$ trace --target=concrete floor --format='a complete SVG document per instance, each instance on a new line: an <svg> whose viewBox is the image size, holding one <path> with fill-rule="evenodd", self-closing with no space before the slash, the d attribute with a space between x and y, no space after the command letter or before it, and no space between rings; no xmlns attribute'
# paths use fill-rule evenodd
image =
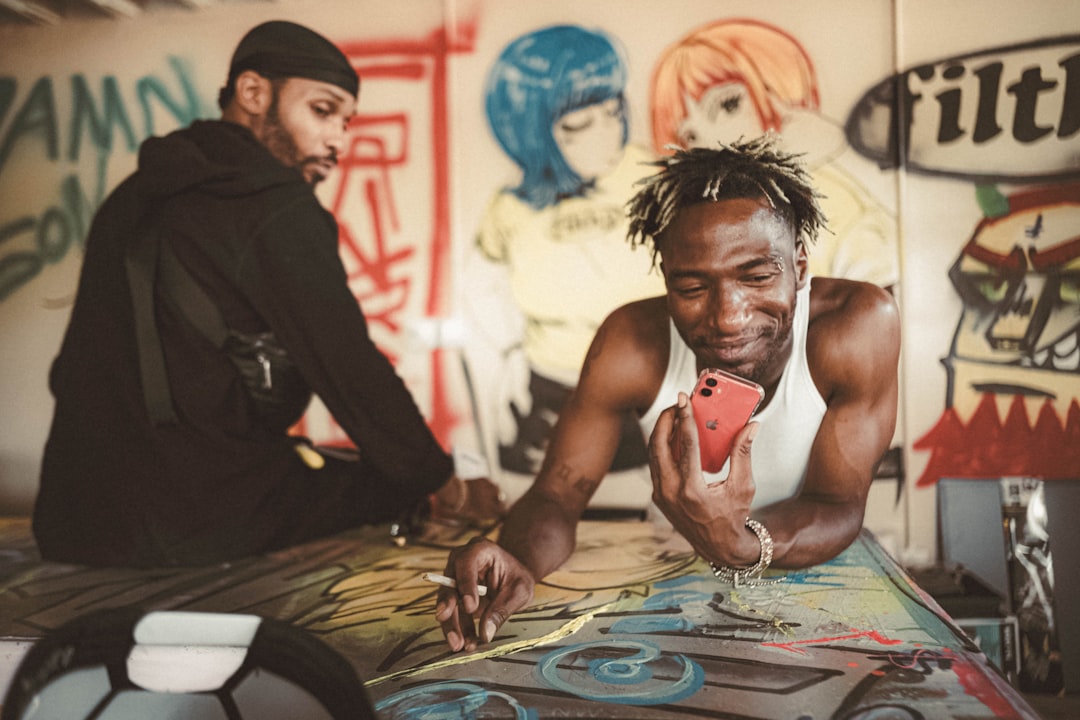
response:
<svg viewBox="0 0 1080 720"><path fill-rule="evenodd" d="M1034 694L1024 694L1025 698L1034 710L1040 714L1042 720L1080 720L1080 694L1064 695Z"/></svg>

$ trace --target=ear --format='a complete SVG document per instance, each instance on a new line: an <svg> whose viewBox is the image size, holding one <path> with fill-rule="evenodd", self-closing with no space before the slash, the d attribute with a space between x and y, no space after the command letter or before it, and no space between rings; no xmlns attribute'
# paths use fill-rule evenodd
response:
<svg viewBox="0 0 1080 720"><path fill-rule="evenodd" d="M254 118L263 116L272 104L273 96L272 82L253 70L245 70L235 79L235 90L234 103L246 114Z"/></svg>
<svg viewBox="0 0 1080 720"><path fill-rule="evenodd" d="M805 239L799 239L796 243L794 256L797 288L802 290L809 278L808 259L808 253Z"/></svg>

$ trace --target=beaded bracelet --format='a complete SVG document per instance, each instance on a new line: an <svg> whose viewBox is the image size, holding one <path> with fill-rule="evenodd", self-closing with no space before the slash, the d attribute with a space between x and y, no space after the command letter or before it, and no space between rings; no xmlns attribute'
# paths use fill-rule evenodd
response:
<svg viewBox="0 0 1080 720"><path fill-rule="evenodd" d="M737 568L709 563L715 576L722 581L731 582L736 587L743 585L756 585L771 584L780 581L784 578L777 578L765 580L759 578L772 562L774 545L771 535L762 523L747 517L745 526L756 534L760 544L760 553L758 561L754 565L743 568Z"/></svg>

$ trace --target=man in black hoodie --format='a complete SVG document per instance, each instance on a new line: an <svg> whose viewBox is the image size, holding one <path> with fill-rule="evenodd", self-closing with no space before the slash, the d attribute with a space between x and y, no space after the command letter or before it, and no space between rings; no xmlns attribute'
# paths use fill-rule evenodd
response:
<svg viewBox="0 0 1080 720"><path fill-rule="evenodd" d="M312 188L335 167L356 107L359 80L347 58L330 41L300 25L277 21L255 27L237 46L220 99L222 121L205 121L142 144L137 171L114 191L97 213L88 238L79 288L67 333L49 379L57 405L45 452L33 526L42 555L47 559L99 565L185 565L218 562L294 544L363 524L394 520L433 497L436 505L461 509L466 485L454 476L451 459L432 435L407 388L371 340L337 252L338 229L334 217L319 204ZM328 457L287 434L315 392L359 449L356 459ZM484 481L485 513L497 505L492 486Z"/></svg>

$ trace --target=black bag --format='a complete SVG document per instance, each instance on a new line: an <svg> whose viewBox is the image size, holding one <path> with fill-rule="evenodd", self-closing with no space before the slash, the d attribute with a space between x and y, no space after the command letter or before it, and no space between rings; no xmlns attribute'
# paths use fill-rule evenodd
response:
<svg viewBox="0 0 1080 720"><path fill-rule="evenodd" d="M227 335L222 348L239 373L256 416L266 420L280 419L289 423L290 417L305 406L308 398L308 389L287 352L279 343L272 332L245 334L231 329Z"/></svg>
<svg viewBox="0 0 1080 720"><path fill-rule="evenodd" d="M226 354L239 373L256 418L262 422L288 425L298 420L310 397L310 392L286 351L271 332L246 334L228 328L218 307L162 239L151 207L143 216L127 250L125 261L132 301L145 405L152 422L157 425L177 422L154 313L155 286L159 286L166 301L213 345Z"/></svg>

